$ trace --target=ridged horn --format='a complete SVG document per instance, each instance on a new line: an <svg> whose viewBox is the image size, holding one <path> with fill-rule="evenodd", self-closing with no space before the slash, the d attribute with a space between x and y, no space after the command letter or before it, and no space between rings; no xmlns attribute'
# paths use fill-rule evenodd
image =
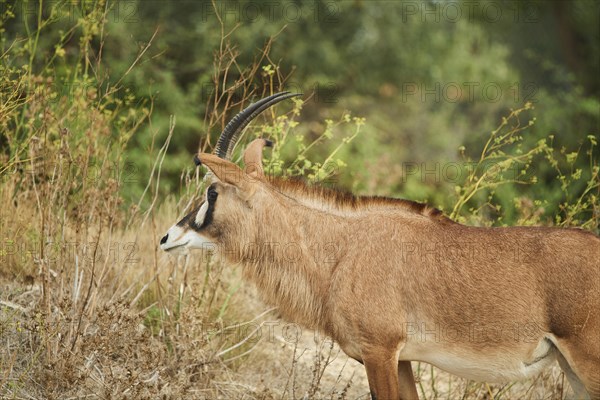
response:
<svg viewBox="0 0 600 400"><path fill-rule="evenodd" d="M303 95L298 93L290 93L286 91L278 93L260 100L252 104L236 115L226 126L220 136L216 146L215 153L218 157L230 160L233 150L242 131L249 123L261 113L270 107L286 99Z"/></svg>

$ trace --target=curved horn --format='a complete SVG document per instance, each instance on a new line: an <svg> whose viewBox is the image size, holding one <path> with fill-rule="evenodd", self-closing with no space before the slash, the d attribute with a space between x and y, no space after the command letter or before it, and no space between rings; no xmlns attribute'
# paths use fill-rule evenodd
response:
<svg viewBox="0 0 600 400"><path fill-rule="evenodd" d="M244 128L255 118L261 113L270 107L286 99L297 96L302 96L298 93L281 92L260 100L252 104L235 116L225 127L219 138L216 146L215 153L219 158L230 159L234 148L239 137Z"/></svg>

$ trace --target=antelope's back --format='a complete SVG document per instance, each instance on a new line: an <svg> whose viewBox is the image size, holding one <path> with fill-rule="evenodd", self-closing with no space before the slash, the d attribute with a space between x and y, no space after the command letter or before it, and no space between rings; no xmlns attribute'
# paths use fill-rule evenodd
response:
<svg viewBox="0 0 600 400"><path fill-rule="evenodd" d="M600 238L592 233L578 229L535 227L482 228L453 224L440 224L433 222L414 227L398 228L394 248L395 279L388 279L380 285L389 285L391 281L396 281L404 293L422 293L406 306L430 316L433 320L451 324L457 321L475 321L491 325L501 320L524 326L533 324L558 335L565 334L574 326L589 323L600 324L589 317L588 310L600 310Z"/></svg>
<svg viewBox="0 0 600 400"><path fill-rule="evenodd" d="M582 229L538 227L511 227L509 228L475 228L478 232L481 255L472 257L477 265L470 265L471 268L484 268L490 281L496 283L487 286L487 290L504 300L503 305L493 301L494 296L488 298L494 307L505 308L507 319L512 311L514 320L518 320L520 315L526 323L534 322L558 337L567 337L578 334L583 327L596 330L600 329L600 319L597 315L597 311L600 307L600 237Z"/></svg>
<svg viewBox="0 0 600 400"><path fill-rule="evenodd" d="M537 264L539 278L547 290L545 294L546 306L551 317L549 330L558 337L567 337L581 333L585 329L591 329L595 331L597 337L600 327L600 318L598 314L600 307L600 237L589 232L577 229L550 229L546 234L545 253L543 258L545 262ZM531 256L535 258L535 251L531 251Z"/></svg>

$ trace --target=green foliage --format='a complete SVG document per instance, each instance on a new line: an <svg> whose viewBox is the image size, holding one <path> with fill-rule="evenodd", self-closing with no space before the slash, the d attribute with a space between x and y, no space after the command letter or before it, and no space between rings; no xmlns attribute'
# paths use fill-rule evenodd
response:
<svg viewBox="0 0 600 400"><path fill-rule="evenodd" d="M516 218L519 225L534 225L542 223L553 223L559 226L577 226L589 229L597 232L600 221L598 195L600 184L597 155L593 152L598 143L593 135L588 136L589 142L585 147L590 169L585 170L574 167L581 151L567 153L564 147L557 152L552 145L553 136L540 140L533 146L529 146L524 138L535 124L535 118L531 118L526 124L521 124L520 117L534 107L528 102L523 108L513 110L490 135L478 159L473 160L465 156L465 147L459 148L465 160L463 166L467 172L464 181L455 186L455 199L450 216L462 222L503 225ZM544 185L540 180L540 170L536 170L535 166L544 166L542 155L557 174L557 178L561 185L562 196L557 208L547 199L536 199L537 188ZM464 207L470 204L468 213L464 213ZM526 187L516 191L516 185ZM550 209L552 213L547 213L545 209ZM563 172L563 166L568 170ZM584 184L584 190L579 189ZM520 192L520 197L514 196Z"/></svg>
<svg viewBox="0 0 600 400"><path fill-rule="evenodd" d="M338 156L338 152L356 138L365 122L363 118L353 117L347 112L343 114L339 121L335 122L329 119L325 120L322 132L306 144L306 135L301 129L295 128L299 125L293 118L299 116L304 102L296 99L292 113L292 119L283 114L275 120L275 124L263 127L258 133L257 137L269 137L274 139L275 145L269 159L265 160L265 169L267 173L275 176L294 177L306 177L309 182L326 184L336 182L341 169L347 164ZM333 141L338 144L325 156L323 161L317 161L315 156L311 154L311 150L317 150L329 141ZM338 130L342 132L347 131L352 133L341 137L334 133Z"/></svg>
<svg viewBox="0 0 600 400"><path fill-rule="evenodd" d="M122 157L131 164L135 179L120 188L127 202L137 202L145 189L159 146L167 138L172 114L178 122L167 150L169 162L161 166L160 197L183 191L181 170L189 176L192 167L189 155L199 148L209 150L226 120L252 97L285 89L312 95L295 121L301 125L293 130L310 142L322 136L318 149L306 143L315 158L326 162L328 153L335 152L339 167L348 162L350 174L336 174L335 183L350 190L427 200L447 207L435 193L449 182L418 181L402 176L402 163L462 162L485 144L488 129L502 116L530 101L537 108L536 119L521 145L532 148L542 139L554 134L553 146L573 153L587 142L587 135L598 136L599 86L594 68L599 50L595 20L598 3L580 0L565 8L563 4L532 1L510 4L458 2L454 4L350 1L300 3L290 0L267 5L245 0L214 2L206 0L180 3L142 2L3 2L2 49L8 51L1 75L7 86L32 85L15 77L33 74L51 77L57 97L69 96L74 85L96 90L96 107L118 113L125 101L139 111L152 112L151 123L137 126L138 133L130 138L121 134L119 140L130 141ZM336 151L339 138L346 136L340 132L331 140L325 137L327 126L305 126L312 121L334 119L346 115L368 116L369 123L362 128L361 140ZM547 214L560 213L561 184L547 163L535 166L539 182L533 190L535 197L548 199ZM293 162L293 151L303 151L301 146L276 147L287 163ZM323 175L303 161L289 168ZM4 122L4 130L22 134L22 124ZM588 161L578 156L574 169L587 170ZM462 9L461 17L452 19L451 7ZM16 150L7 150L5 133L0 136L5 154ZM585 184L575 185L571 191L585 192ZM506 223L517 222L511 213L504 216ZM501 6L499 19L488 14ZM465 155L455 150L463 144L468 149ZM262 134L280 135L284 132L263 130ZM140 205L148 207L151 199L146 195ZM501 200L503 207L510 207L511 201ZM583 50L569 53L569 46Z"/></svg>

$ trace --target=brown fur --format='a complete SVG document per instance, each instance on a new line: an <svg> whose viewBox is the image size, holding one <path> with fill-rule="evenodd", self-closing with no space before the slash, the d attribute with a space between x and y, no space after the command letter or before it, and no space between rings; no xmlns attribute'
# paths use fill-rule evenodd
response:
<svg viewBox="0 0 600 400"><path fill-rule="evenodd" d="M453 223L453 221L445 216L441 211L426 204L408 200L376 196L356 196L350 193L328 188L322 186L310 185L299 179L292 179L270 178L269 182L274 189L291 198L308 206L323 210L334 209L342 212L349 211L383 209L387 208L400 212L404 211L408 214L416 214L429 217L442 222Z"/></svg>
<svg viewBox="0 0 600 400"><path fill-rule="evenodd" d="M202 153L200 158L223 183L215 184L219 196L214 208L213 223L197 233L217 244L218 250L229 262L241 264L245 277L257 285L266 302L277 306L284 318L330 335L349 356L365 364L372 396L381 399L417 398L417 394L410 368L410 360L426 361L467 377L503 381L535 373L558 357L577 394L600 398L600 316L600 237L580 230L538 227L490 228L471 227L452 222L438 211L425 205L408 201L374 197L360 197L293 181L277 179L245 179L242 171L233 164Z"/></svg>

